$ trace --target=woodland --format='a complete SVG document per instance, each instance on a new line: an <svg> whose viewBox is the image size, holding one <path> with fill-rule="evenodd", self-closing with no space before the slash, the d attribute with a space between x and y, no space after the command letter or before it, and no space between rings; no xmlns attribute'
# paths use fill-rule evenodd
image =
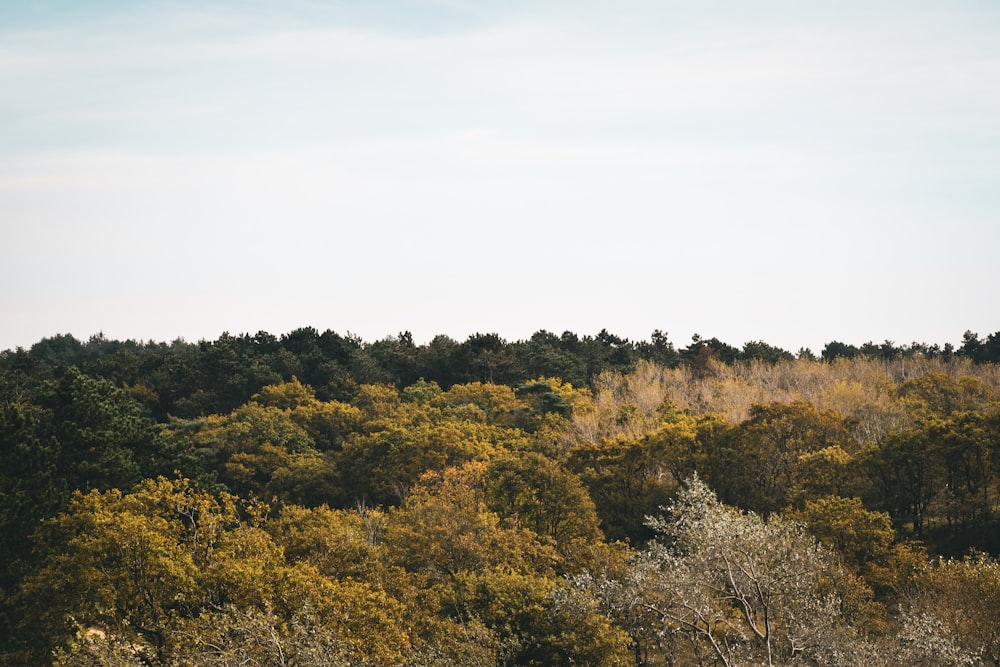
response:
<svg viewBox="0 0 1000 667"><path fill-rule="evenodd" d="M376 342L305 327L286 334L224 335L213 341L159 343L57 335L0 355L0 664L61 666L328 665L366 666L663 665L1000 666L1000 334L965 333L961 346L828 343L821 352L790 352L758 340L739 347L699 336L678 348L659 330L647 341L540 331L524 341L477 333L461 343L442 334L419 346L407 332Z"/></svg>

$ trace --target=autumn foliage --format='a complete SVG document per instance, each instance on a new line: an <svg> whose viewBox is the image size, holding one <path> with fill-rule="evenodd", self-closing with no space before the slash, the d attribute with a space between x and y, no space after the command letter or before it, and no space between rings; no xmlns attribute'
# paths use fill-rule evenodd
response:
<svg viewBox="0 0 1000 667"><path fill-rule="evenodd" d="M1000 665L1000 372L991 355L996 339L967 334L963 348L829 345L822 355L790 354L759 342L737 350L713 339L676 351L660 331L648 343L542 332L513 344L489 334L458 343L442 336L420 347L406 335L372 343L303 329L278 339L266 334L169 345L58 337L0 356L0 518L4 531L0 577L0 636L3 665Z"/></svg>

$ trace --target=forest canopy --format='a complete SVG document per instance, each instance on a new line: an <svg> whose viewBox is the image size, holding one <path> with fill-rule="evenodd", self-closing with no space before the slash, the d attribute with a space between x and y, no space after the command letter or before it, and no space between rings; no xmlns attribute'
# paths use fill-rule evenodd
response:
<svg viewBox="0 0 1000 667"><path fill-rule="evenodd" d="M965 334L961 346L829 343L818 353L782 350L757 340L738 347L698 336L679 349L659 330L647 341L543 332L512 343L495 334L475 334L462 343L441 335L419 346L408 333L373 342L307 328L285 334L225 335L214 341L158 343L58 336L0 354L0 552L0 649L3 664L95 665L311 664L364 665L828 665L1000 665L1000 335Z"/></svg>

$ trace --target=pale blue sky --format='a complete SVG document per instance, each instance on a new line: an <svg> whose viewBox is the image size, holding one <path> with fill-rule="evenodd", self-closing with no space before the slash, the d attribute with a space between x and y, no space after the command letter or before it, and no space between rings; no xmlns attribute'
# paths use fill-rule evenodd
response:
<svg viewBox="0 0 1000 667"><path fill-rule="evenodd" d="M592 334L602 329L642 340L658 327L683 346L695 332L737 345L760 339L793 350L834 340L957 343L967 328L985 335L1000 329L1000 8L993 0L824 2L538 2L79 1L8 2L0 3L0 350L59 333L159 340L215 338L224 331L284 333L301 325L356 333L369 341L410 329L418 341L490 330L514 340L541 329Z"/></svg>

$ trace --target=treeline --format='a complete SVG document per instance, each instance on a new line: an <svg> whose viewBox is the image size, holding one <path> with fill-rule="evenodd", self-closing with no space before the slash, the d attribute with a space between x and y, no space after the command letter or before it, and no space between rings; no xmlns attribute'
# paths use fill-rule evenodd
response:
<svg viewBox="0 0 1000 667"><path fill-rule="evenodd" d="M225 336L214 342L151 344L58 336L0 357L0 660L11 665L675 665L998 665L1000 657L1000 367L987 356L998 338L968 334L958 351L920 346L848 353L831 342L819 357L749 343L741 350L698 338L677 351L662 334L637 344L603 333L595 337L539 335L512 344L492 335L416 346L406 334L374 343L306 329L284 336ZM580 383L550 373L560 366Z"/></svg>
<svg viewBox="0 0 1000 667"><path fill-rule="evenodd" d="M462 343L440 334L425 344L417 345L408 331L372 343L328 330L322 333L312 328L301 328L280 336L265 333L220 336L217 340L191 343L176 339L173 343L111 340L99 334L83 342L68 334L45 338L28 348L0 352L0 371L21 374L29 378L53 378L66 368L75 366L90 376L105 378L118 385L131 387L155 418L162 421L169 415L185 417L225 412L239 406L262 387L296 377L313 388L321 400L349 400L360 384L386 383L405 388L422 378L446 389L455 384L473 382L516 385L536 377L556 377L577 387L585 387L603 372L629 372L641 359L668 368L691 368L700 373L711 360L729 364L753 361L772 363L800 358L825 360L861 358L886 360L911 358L966 359L976 363L1000 363L1000 331L981 339L976 333L965 332L961 346L914 343L907 345L865 343L861 347L832 340L818 355L805 348L795 354L762 341L749 341L739 348L713 338L708 339L695 335L689 345L678 349L661 330L654 331L648 341L632 341L607 332L581 336L568 331L558 335L543 330L528 339L510 342L495 334L473 334Z"/></svg>

